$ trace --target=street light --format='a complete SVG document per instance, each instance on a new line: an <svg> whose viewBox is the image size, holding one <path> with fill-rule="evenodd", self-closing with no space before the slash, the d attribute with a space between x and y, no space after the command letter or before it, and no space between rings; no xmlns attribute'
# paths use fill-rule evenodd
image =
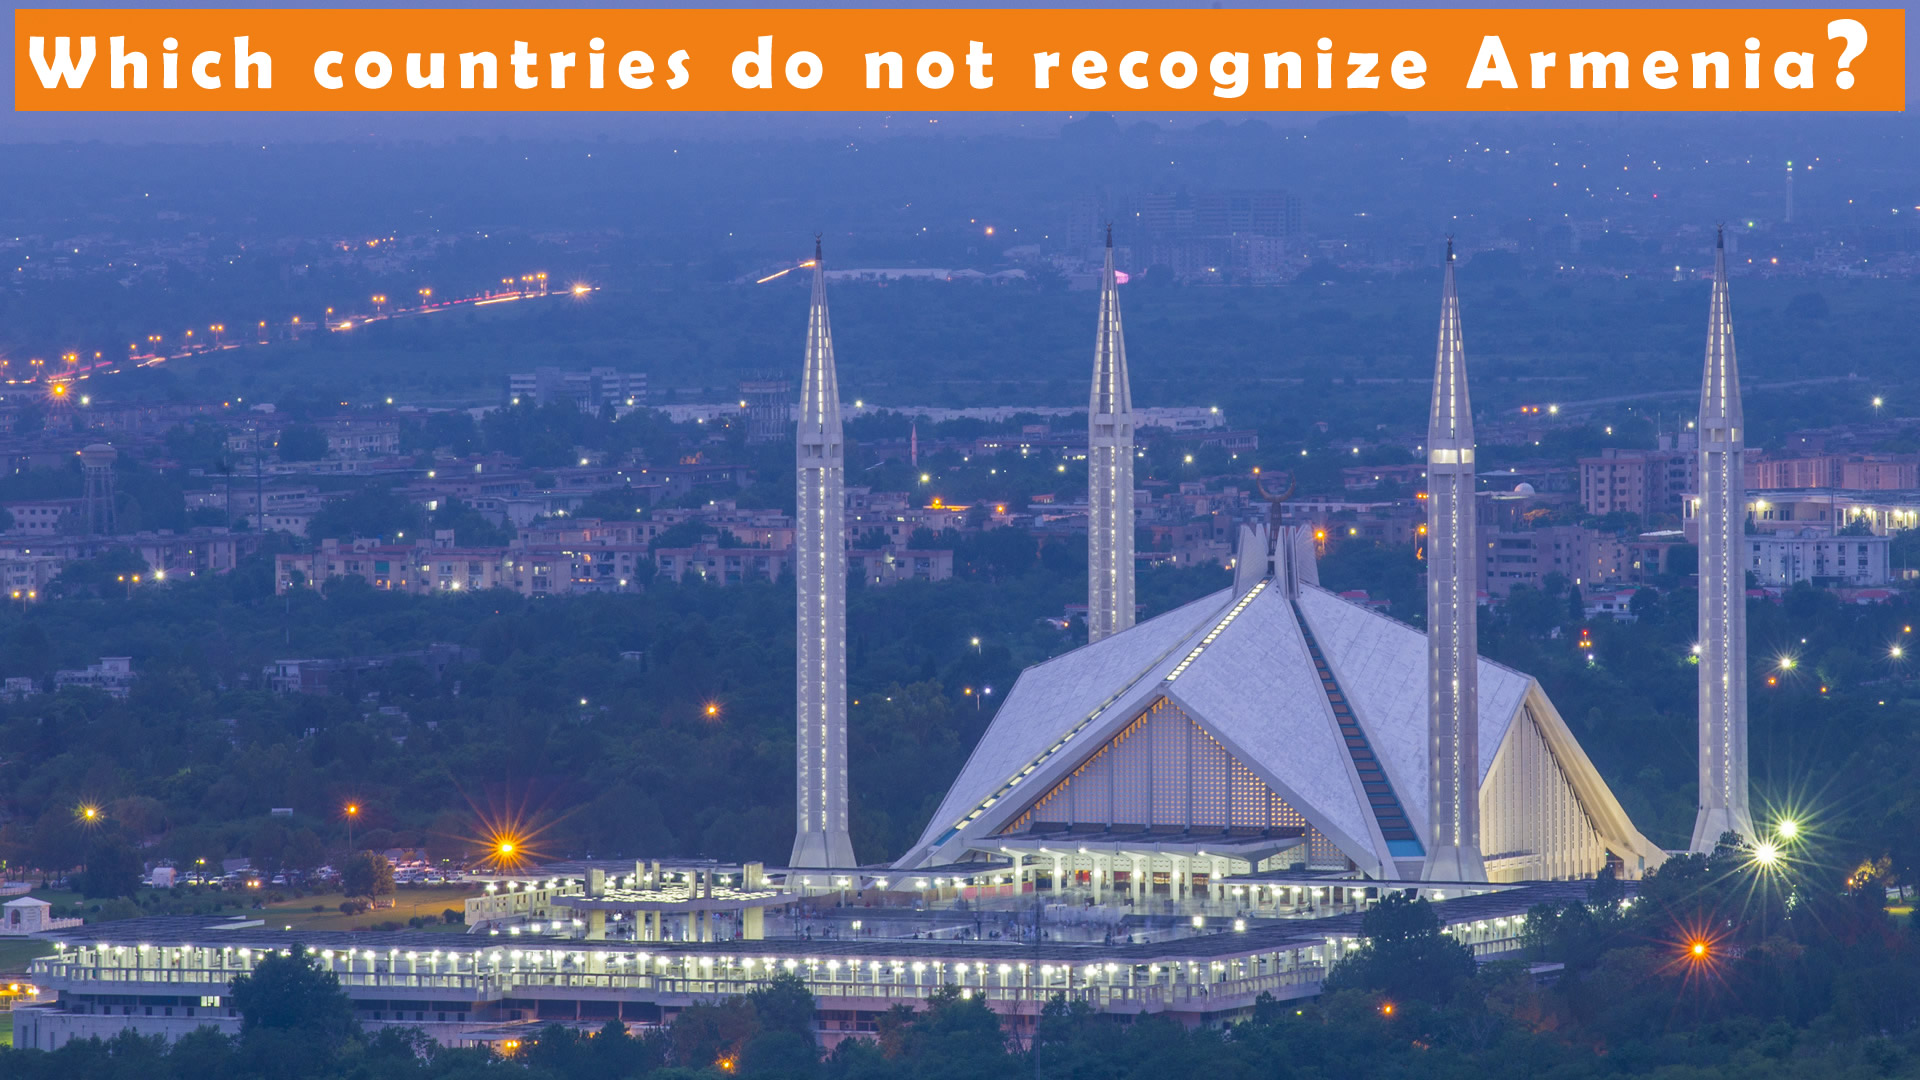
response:
<svg viewBox="0 0 1920 1080"><path fill-rule="evenodd" d="M345 808L350 855L354 849L352 834L354 822L360 812L360 808L357 803L348 803Z"/></svg>

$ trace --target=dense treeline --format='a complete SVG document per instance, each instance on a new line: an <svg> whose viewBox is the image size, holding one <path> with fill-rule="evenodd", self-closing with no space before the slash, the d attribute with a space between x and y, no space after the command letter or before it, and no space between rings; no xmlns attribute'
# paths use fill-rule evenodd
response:
<svg viewBox="0 0 1920 1080"><path fill-rule="evenodd" d="M7 819L0 827L0 858L55 870L79 865L91 850L154 841L147 855L190 862L238 854L297 867L343 845L339 808L351 800L363 807L355 838L361 846L420 845L450 857L464 854L494 827L515 825L533 855L699 853L733 859L783 856L792 832L793 596L790 582L724 587L659 583L643 594L530 600L510 593L420 597L382 593L355 579L275 597L268 558L228 574L125 589L112 583L55 601L0 609L0 671L39 679L105 655L131 655L138 676L126 701L75 690L0 703ZM1084 600L1084 554L1075 546L996 529L963 554L958 578L849 593L854 843L864 859L892 858L915 838L1019 671L1082 640L1043 621ZM274 694L263 672L277 658L385 657L379 666L329 676L326 694ZM1220 570L1148 571L1140 593L1151 613L1224 585ZM80 804L101 806L101 821L76 821ZM293 807L293 820L267 818L271 807ZM76 581L102 576L82 563Z"/></svg>
<svg viewBox="0 0 1920 1080"><path fill-rule="evenodd" d="M785 974L742 997L686 1008L665 1028L635 1033L614 1021L593 1032L551 1025L495 1050L441 1048L414 1029L360 1032L336 979L299 951L268 959L231 990L243 1019L238 1037L202 1030L173 1045L132 1035L71 1043L57 1051L0 1052L3 1080L301 1080L649 1078L744 1077L815 1080L972 1080L1027 1074L1045 1080L1219 1076L1229 1077L1574 1080L1637 1076L1692 1080L1920 1077L1920 932L1889 919L1877 884L1839 885L1820 838L1808 836L1765 859L1739 845L1673 860L1643 883L1631 902L1609 877L1595 883L1587 900L1531 912L1526 957L1476 965L1466 948L1442 933L1432 905L1393 893L1364 917L1365 944L1334 967L1319 998L1282 1002L1262 994L1250 1017L1222 1028L1190 1030L1165 1017L1104 1015L1059 997L1045 1007L1033 1046L1010 1039L985 1002L945 987L920 1006L895 1005L868 1036L847 1039L823 1056L814 1039L815 1003L799 978Z"/></svg>

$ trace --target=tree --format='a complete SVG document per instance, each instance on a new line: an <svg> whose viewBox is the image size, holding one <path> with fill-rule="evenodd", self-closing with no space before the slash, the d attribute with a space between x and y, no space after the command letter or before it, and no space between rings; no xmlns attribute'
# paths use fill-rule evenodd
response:
<svg viewBox="0 0 1920 1080"><path fill-rule="evenodd" d="M361 851L350 855L340 868L343 891L348 897L363 897L368 899L392 893L395 889L392 864L381 854L371 851Z"/></svg>
<svg viewBox="0 0 1920 1080"><path fill-rule="evenodd" d="M803 1036L810 1042L814 1039L815 1016L815 999L797 973L784 972L777 975L765 985L750 992L747 996L763 1031L785 1031Z"/></svg>
<svg viewBox="0 0 1920 1080"><path fill-rule="evenodd" d="M245 853L255 869L268 877L280 872L284 865L284 854L289 838L287 830L276 820L269 818L261 820L246 841Z"/></svg>
<svg viewBox="0 0 1920 1080"><path fill-rule="evenodd" d="M143 877L144 863L139 852L129 843L117 837L92 847L86 855L86 867L78 881L79 891L87 898L106 898L132 896L139 888Z"/></svg>
<svg viewBox="0 0 1920 1080"><path fill-rule="evenodd" d="M316 538L345 539L357 537L374 538L391 538L403 532L421 532L426 518L419 506L380 484L372 484L347 496L330 500L309 521L308 535Z"/></svg>
<svg viewBox="0 0 1920 1080"><path fill-rule="evenodd" d="M283 429L276 444L277 453L282 462L319 461L327 455L328 441L325 434L317 426L310 424L292 424Z"/></svg>
<svg viewBox="0 0 1920 1080"><path fill-rule="evenodd" d="M309 829L301 829L291 834L282 852L282 862L287 869L304 872L313 870L325 862L326 856L324 845L316 833Z"/></svg>
<svg viewBox="0 0 1920 1080"><path fill-rule="evenodd" d="M86 840L75 820L75 814L69 806L52 805L45 810L34 825L27 856L36 868L46 871L65 871L84 862Z"/></svg>
<svg viewBox="0 0 1920 1080"><path fill-rule="evenodd" d="M360 1035L352 1004L333 972L320 968L318 958L296 942L283 955L269 951L254 969L233 979L228 993L242 1017L241 1040L245 1064L240 1074L275 1079L325 1075L335 1071L334 1064L343 1049Z"/></svg>
<svg viewBox="0 0 1920 1080"><path fill-rule="evenodd" d="M1408 898L1404 892L1392 891L1364 915L1361 925L1367 942L1336 964L1325 981L1327 991L1353 989L1384 993L1392 999L1446 1003L1475 970L1471 950L1441 932L1439 919L1428 900Z"/></svg>

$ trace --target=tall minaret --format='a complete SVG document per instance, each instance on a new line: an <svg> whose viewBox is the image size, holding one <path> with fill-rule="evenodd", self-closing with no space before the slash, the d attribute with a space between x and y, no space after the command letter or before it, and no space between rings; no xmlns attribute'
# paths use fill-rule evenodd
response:
<svg viewBox="0 0 1920 1080"><path fill-rule="evenodd" d="M1428 578L1427 624L1429 709L1430 838L1423 873L1423 880L1480 882L1488 880L1480 847L1477 688L1477 570L1480 553L1476 542L1474 437L1451 243L1448 239L1427 449L1428 535L1426 550Z"/></svg>
<svg viewBox="0 0 1920 1080"><path fill-rule="evenodd" d="M1090 644L1133 626L1135 613L1134 548L1134 428L1111 234L1108 226L1089 420L1089 548L1088 635Z"/></svg>
<svg viewBox="0 0 1920 1080"><path fill-rule="evenodd" d="M789 866L807 868L848 868L856 866L848 834L845 631L846 556L844 530L844 447L832 338L824 292L822 256L817 238L797 440L796 589L797 595L797 826Z"/></svg>
<svg viewBox="0 0 1920 1080"><path fill-rule="evenodd" d="M1743 469L1744 431L1722 230L1717 242L1699 420L1698 594L1700 643L1699 674L1699 809L1690 849L1710 853L1721 834L1730 831L1753 840L1748 794L1745 570L1742 552L1746 514L1746 488Z"/></svg>

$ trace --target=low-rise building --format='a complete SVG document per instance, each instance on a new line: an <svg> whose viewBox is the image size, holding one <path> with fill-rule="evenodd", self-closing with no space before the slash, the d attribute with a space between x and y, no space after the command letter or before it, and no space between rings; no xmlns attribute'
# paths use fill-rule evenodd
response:
<svg viewBox="0 0 1920 1080"><path fill-rule="evenodd" d="M1638 587L1622 588L1603 588L1586 593L1583 598L1583 611L1588 618L1607 617L1620 621L1634 621L1638 618L1631 610L1632 599L1640 591Z"/></svg>
<svg viewBox="0 0 1920 1080"><path fill-rule="evenodd" d="M44 595L47 586L61 571L67 560L53 555L0 555L0 589L9 600L27 602L37 601Z"/></svg>
<svg viewBox="0 0 1920 1080"><path fill-rule="evenodd" d="M28 535L50 535L63 531L68 520L78 515L81 500L77 499L46 499L4 503L4 508L14 521L11 532Z"/></svg>
<svg viewBox="0 0 1920 1080"><path fill-rule="evenodd" d="M850 583L856 580L867 586L884 586L907 580L941 581L952 578L954 556L952 550L917 550L889 545L879 549L849 551L848 556L848 577Z"/></svg>
<svg viewBox="0 0 1920 1080"><path fill-rule="evenodd" d="M129 657L105 657L83 669L57 670L54 675L55 690L76 689L92 689L101 691L117 698L125 698L128 694L135 677Z"/></svg>
<svg viewBox="0 0 1920 1080"><path fill-rule="evenodd" d="M1853 491L1910 491L1920 486L1920 460L1911 455L1869 454L1816 454L1803 456L1765 457L1747 462L1747 482L1755 489L1837 488Z"/></svg>
<svg viewBox="0 0 1920 1080"><path fill-rule="evenodd" d="M1863 525L1877 536L1920 526L1920 491L1896 492L1865 492L1834 489L1750 489L1748 493L1749 522L1758 533L1793 532L1808 528L1829 533L1851 526ZM1689 542L1698 542L1698 495L1686 495L1683 527Z"/></svg>
<svg viewBox="0 0 1920 1080"><path fill-rule="evenodd" d="M569 371L554 367L543 367L530 372L510 374L508 378L508 397L511 404L570 404L584 412L598 412L604 405L619 408L645 405L648 391L648 378L646 372L622 372L610 367L594 367L584 371Z"/></svg>
<svg viewBox="0 0 1920 1080"><path fill-rule="evenodd" d="M1342 469L1343 488L1348 491L1362 491L1374 489L1385 484L1416 487L1424 486L1427 466L1422 462L1399 464L1346 467Z"/></svg>
<svg viewBox="0 0 1920 1080"><path fill-rule="evenodd" d="M1804 581L1819 586L1872 587L1890 582L1890 538L1870 535L1839 535L1811 528L1788 533L1757 534L1746 537L1749 559L1747 568L1761 586L1791 586Z"/></svg>
<svg viewBox="0 0 1920 1080"><path fill-rule="evenodd" d="M656 548L652 551L658 580L678 582L703 581L711 584L730 585L756 581L774 581L791 568L792 549L776 550L759 548L721 547L716 543L708 542L688 547ZM849 575L853 571L849 555Z"/></svg>

